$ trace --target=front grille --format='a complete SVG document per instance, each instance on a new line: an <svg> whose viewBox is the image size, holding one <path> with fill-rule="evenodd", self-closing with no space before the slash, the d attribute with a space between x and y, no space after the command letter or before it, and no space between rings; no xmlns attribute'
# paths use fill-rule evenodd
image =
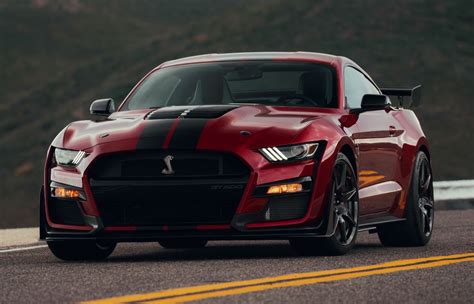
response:
<svg viewBox="0 0 474 304"><path fill-rule="evenodd" d="M48 209L49 215L54 223L60 224L71 225L85 225L83 214L78 202L73 200L64 200L50 197L48 205Z"/></svg>
<svg viewBox="0 0 474 304"><path fill-rule="evenodd" d="M225 154L209 152L192 152L178 151L174 152L166 151L138 151L131 153L123 153L104 156L96 161L90 171L89 176L95 180L126 179L163 179L167 180L171 179L190 178L220 178L241 177L248 174L248 169L239 159L229 154ZM163 159L168 155L173 157L171 164L174 171L173 175L166 175L161 172L167 168Z"/></svg>
<svg viewBox="0 0 474 304"><path fill-rule="evenodd" d="M100 213L105 226L135 225L142 226L177 225L185 226L203 224L226 224L230 223L242 196L248 177L248 170L244 163L232 155L208 152L160 151L138 151L131 153L126 153L104 156L93 164L89 174L92 191ZM163 160L168 155L173 155L172 166L175 174L169 175L161 173L166 167Z"/></svg>

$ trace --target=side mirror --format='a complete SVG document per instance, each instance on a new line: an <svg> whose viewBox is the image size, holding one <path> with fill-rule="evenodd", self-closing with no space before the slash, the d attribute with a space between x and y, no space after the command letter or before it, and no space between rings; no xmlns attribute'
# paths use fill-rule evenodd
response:
<svg viewBox="0 0 474 304"><path fill-rule="evenodd" d="M361 103L361 109L364 110L377 110L384 109L391 105L390 99L385 95L369 94L367 94L363 96Z"/></svg>
<svg viewBox="0 0 474 304"><path fill-rule="evenodd" d="M108 98L104 99L99 99L92 102L90 108L90 114L94 115L107 116L108 116L114 112L115 112L115 104L112 98Z"/></svg>

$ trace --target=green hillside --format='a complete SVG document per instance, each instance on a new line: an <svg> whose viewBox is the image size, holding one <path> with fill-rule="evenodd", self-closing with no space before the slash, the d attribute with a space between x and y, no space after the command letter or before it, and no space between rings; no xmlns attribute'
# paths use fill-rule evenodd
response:
<svg viewBox="0 0 474 304"><path fill-rule="evenodd" d="M431 142L436 180L474 178L473 105L474 36L473 32L474 6L471 1L323 1L232 1L228 0L124 1L37 0L33 1L0 0L0 185L0 227L36 225L37 198L41 182L42 166L47 147L58 131L71 121L88 118L87 110L92 99L112 97L119 102L135 83L151 68L166 60L203 53L250 51L291 50L315 51L343 55L356 61L368 71L380 86L407 86L423 83L423 106L416 111Z"/></svg>

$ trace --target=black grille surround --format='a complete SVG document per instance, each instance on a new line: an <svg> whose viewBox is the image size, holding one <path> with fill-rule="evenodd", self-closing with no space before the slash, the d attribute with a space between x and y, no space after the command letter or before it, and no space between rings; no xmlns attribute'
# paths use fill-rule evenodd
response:
<svg viewBox="0 0 474 304"><path fill-rule="evenodd" d="M249 169L241 160L230 154L201 151L180 151L157 150L153 151L138 151L105 155L94 161L89 172L89 181L93 195L101 216L104 226L125 226L129 225L140 226L194 226L202 224L230 224L240 201L248 181ZM172 156L171 164L174 174L169 174L162 173L167 167L164 160L167 156Z"/></svg>

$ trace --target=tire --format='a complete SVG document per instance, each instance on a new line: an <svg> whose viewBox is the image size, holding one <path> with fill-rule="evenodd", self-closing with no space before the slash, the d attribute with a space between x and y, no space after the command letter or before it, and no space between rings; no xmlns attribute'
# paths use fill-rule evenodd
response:
<svg viewBox="0 0 474 304"><path fill-rule="evenodd" d="M41 187L39 201L39 232L40 240L44 240L46 237L47 232L46 229L46 219L44 199L44 187Z"/></svg>
<svg viewBox="0 0 474 304"><path fill-rule="evenodd" d="M354 245L357 237L359 200L358 195L358 183L356 174L352 165L348 158L344 154L339 153L336 159L331 180L331 186L328 195L328 206L332 203L334 215L334 233L330 237L322 238L297 238L289 240L291 245L298 253L304 255L342 255L348 252Z"/></svg>
<svg viewBox="0 0 474 304"><path fill-rule="evenodd" d="M99 243L95 241L48 241L47 243L50 250L57 258L68 261L81 260L103 260L107 258L114 250L116 246L116 243Z"/></svg>
<svg viewBox="0 0 474 304"><path fill-rule="evenodd" d="M388 224L377 227L378 236L382 244L386 246L424 246L430 241L432 234L434 218L433 181L430 162L425 152L419 151L417 155L413 169L412 180L406 202L406 221Z"/></svg>
<svg viewBox="0 0 474 304"><path fill-rule="evenodd" d="M182 239L168 239L160 240L159 243L163 248L170 249L176 249L195 248L200 248L205 247L208 241L206 239L192 238L193 239L188 238L184 238Z"/></svg>

